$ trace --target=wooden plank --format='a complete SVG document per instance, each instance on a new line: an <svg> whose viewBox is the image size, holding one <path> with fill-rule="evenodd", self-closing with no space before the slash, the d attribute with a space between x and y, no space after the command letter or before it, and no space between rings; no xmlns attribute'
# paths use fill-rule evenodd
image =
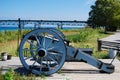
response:
<svg viewBox="0 0 120 80"><path fill-rule="evenodd" d="M98 46L100 51L102 49L100 48L111 49L119 50L120 46L120 43L118 42L105 41L99 40L99 45Z"/></svg>

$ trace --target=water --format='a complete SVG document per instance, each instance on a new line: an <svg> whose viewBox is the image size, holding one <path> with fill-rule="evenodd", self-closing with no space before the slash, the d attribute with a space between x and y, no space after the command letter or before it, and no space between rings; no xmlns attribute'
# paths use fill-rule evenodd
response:
<svg viewBox="0 0 120 80"><path fill-rule="evenodd" d="M14 31L18 30L18 27L16 26L0 26L0 32L5 31ZM67 30L76 29L84 28L84 26L71 26L73 27L67 26L63 26L63 30ZM28 30L31 29L29 30L34 29L34 27L28 26L24 27L25 30ZM54 28L55 29L57 27L53 26L41 26L41 28Z"/></svg>
<svg viewBox="0 0 120 80"><path fill-rule="evenodd" d="M18 27L0 27L0 31L11 31L18 30Z"/></svg>

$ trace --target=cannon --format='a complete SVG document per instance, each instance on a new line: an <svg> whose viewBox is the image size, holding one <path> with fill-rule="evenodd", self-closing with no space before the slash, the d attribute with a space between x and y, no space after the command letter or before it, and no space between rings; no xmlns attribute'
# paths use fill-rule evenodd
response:
<svg viewBox="0 0 120 80"><path fill-rule="evenodd" d="M105 63L101 61L94 58L94 57L87 54L80 49L75 48L71 46L69 46L69 41L67 40L66 39L63 33L55 29L51 29L39 28L41 29L36 29L28 33L22 38L19 48L19 57L21 62L25 68L33 73L33 74L40 75L42 74L47 75L47 76L59 71L63 65L65 61L67 56L70 56L75 59L80 61L84 61L84 62L89 64L105 72L109 73L113 73L114 71L114 65L107 63Z"/></svg>

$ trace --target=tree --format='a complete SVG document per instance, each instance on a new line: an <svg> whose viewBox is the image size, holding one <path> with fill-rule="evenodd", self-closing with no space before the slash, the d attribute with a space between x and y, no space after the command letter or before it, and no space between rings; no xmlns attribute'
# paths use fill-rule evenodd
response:
<svg viewBox="0 0 120 80"><path fill-rule="evenodd" d="M89 17L87 23L88 21L88 25L92 26L93 28L100 27L105 27L105 31L107 28L107 27L112 28L119 27L120 23L120 0L96 0L95 5L92 5L91 7L91 11L89 13Z"/></svg>

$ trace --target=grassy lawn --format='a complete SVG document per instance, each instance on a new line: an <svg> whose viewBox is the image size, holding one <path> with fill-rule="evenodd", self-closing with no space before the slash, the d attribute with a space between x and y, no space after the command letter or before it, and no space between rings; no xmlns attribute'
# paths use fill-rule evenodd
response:
<svg viewBox="0 0 120 80"><path fill-rule="evenodd" d="M105 34L103 33L103 29L95 29L85 28L87 29L82 29L66 30L61 30L61 31L66 37L68 41L69 39L71 43L69 44L72 46L76 48L92 48L93 50L93 56L97 58L107 58L108 56L108 52L106 51L102 51L98 52L97 49L97 39L99 38L103 38L110 35L111 34ZM17 44L18 46L17 42L18 32L16 31L12 32L10 31L7 31L0 33L1 37L0 38L0 53L4 52L8 52L6 53L10 54L14 56L17 56ZM29 31L23 31L23 34L25 34Z"/></svg>

